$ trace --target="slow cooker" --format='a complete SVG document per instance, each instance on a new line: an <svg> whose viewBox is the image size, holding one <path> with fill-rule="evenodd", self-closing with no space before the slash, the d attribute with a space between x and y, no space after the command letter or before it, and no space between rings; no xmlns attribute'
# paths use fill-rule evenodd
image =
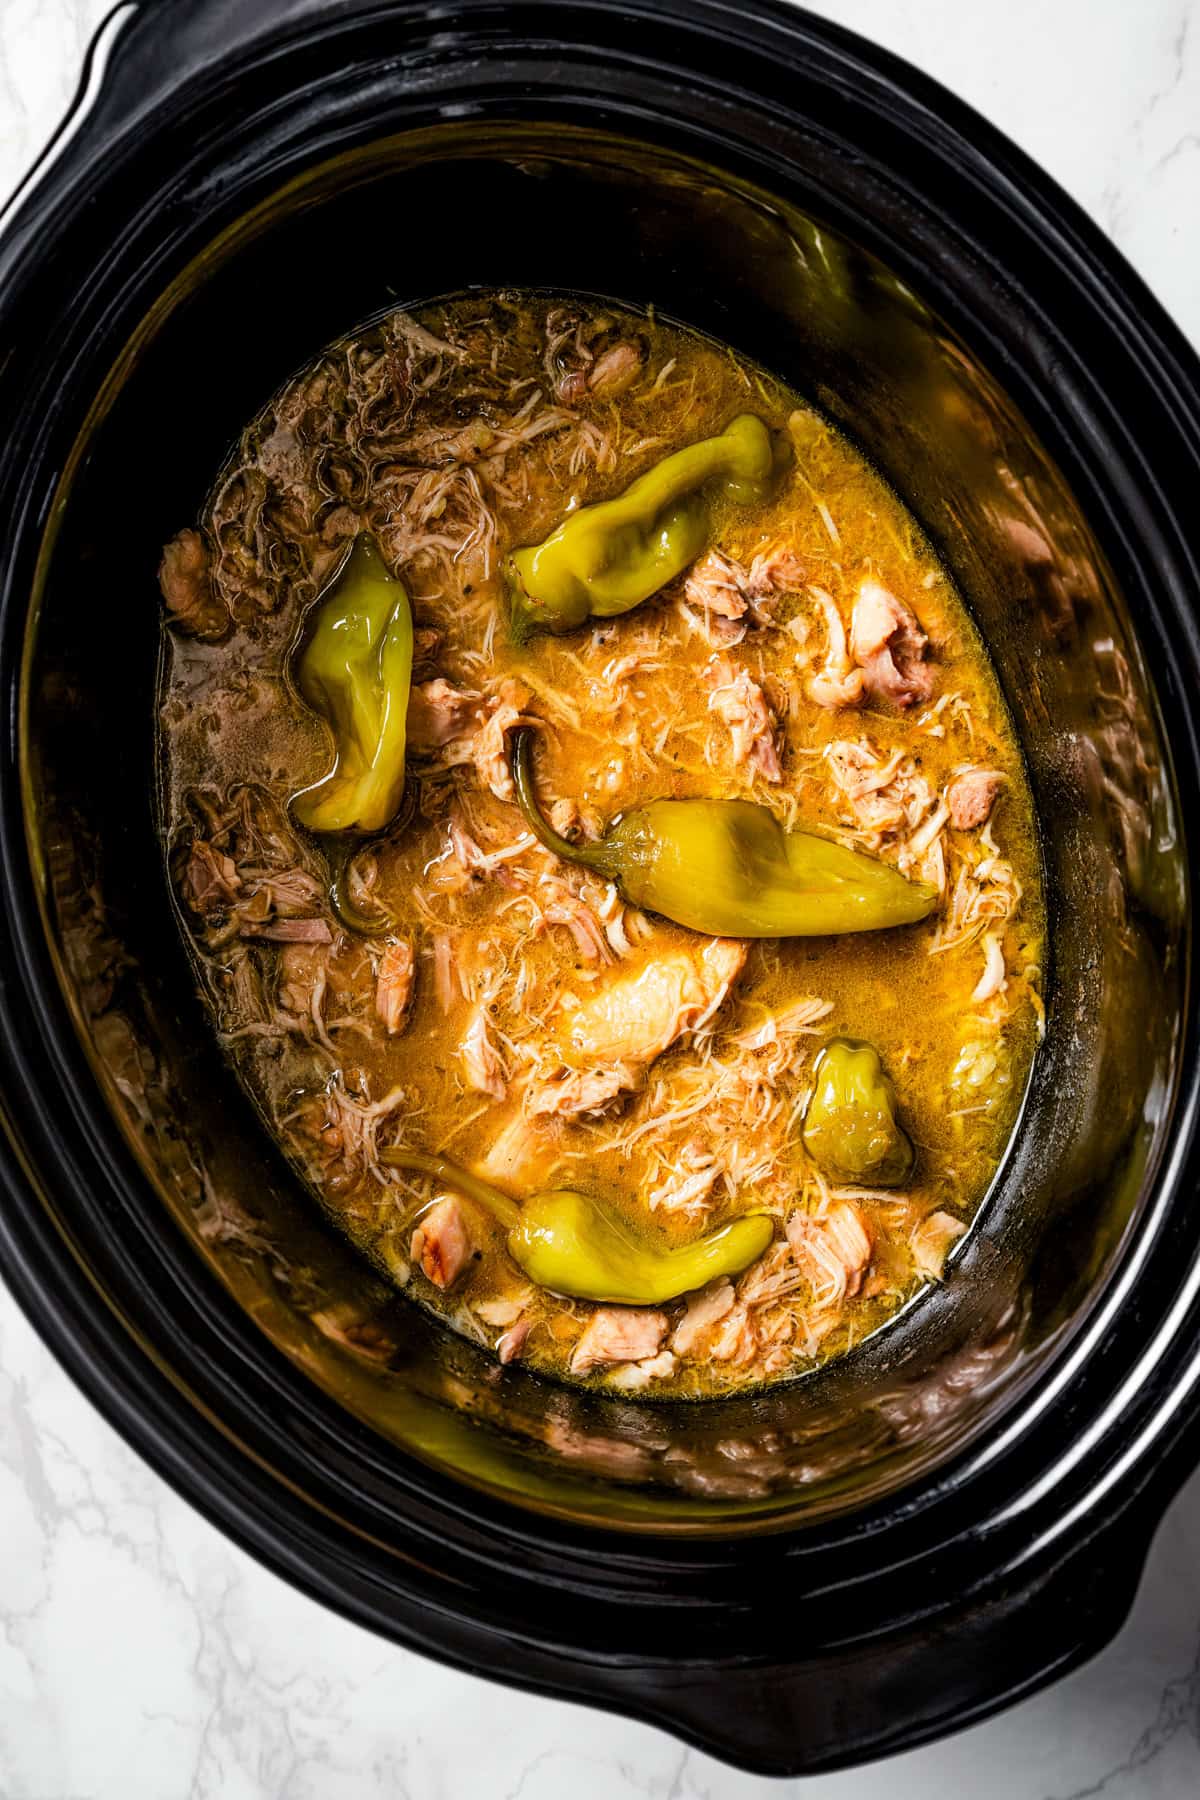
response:
<svg viewBox="0 0 1200 1800"><path fill-rule="evenodd" d="M392 1639L477 1673L626 1712L756 1772L807 1773L914 1745L1032 1690L1103 1645L1127 1612L1153 1526L1200 1449L1200 1163L1190 906L1200 683L1200 367L1123 259L1044 175L949 93L851 35L771 0L452 0L161 0L118 7L98 35L74 110L6 221L0 246L0 500L7 529L0 569L0 879L6 928L0 943L0 1259L12 1290L76 1381L154 1467L235 1540L324 1603ZM756 1397L658 1405L584 1395L495 1363L403 1301L331 1231L263 1131L208 1031L166 891L153 748L159 546L191 516L241 423L324 343L381 310L477 285L580 289L662 309L756 357L827 411L893 483L954 573L989 645L1022 742L1039 811L1052 940L1046 1033L1013 1146L951 1278L836 1365Z"/></svg>

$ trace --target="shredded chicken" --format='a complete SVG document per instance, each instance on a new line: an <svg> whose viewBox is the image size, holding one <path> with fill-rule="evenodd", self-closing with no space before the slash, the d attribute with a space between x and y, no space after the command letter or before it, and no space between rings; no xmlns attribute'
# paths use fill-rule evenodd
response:
<svg viewBox="0 0 1200 1800"><path fill-rule="evenodd" d="M820 607L826 627L826 646L825 659L818 671L807 680L806 689L809 697L818 705L833 709L856 706L861 701L864 691L864 678L862 670L856 667L847 647L844 621L836 602L826 588L811 583L807 591Z"/></svg>
<svg viewBox="0 0 1200 1800"><path fill-rule="evenodd" d="M499 1102L507 1097L508 1087L504 1065L490 1035L486 1010L480 1005L474 1009L461 1041L461 1059L468 1087Z"/></svg>
<svg viewBox="0 0 1200 1800"><path fill-rule="evenodd" d="M671 1349L679 1356L689 1356L702 1344L708 1332L731 1312L735 1303L735 1291L730 1281L722 1280L701 1290L690 1297L687 1307L671 1338Z"/></svg>
<svg viewBox="0 0 1200 1800"><path fill-rule="evenodd" d="M233 859L203 839L195 839L191 845L181 881L181 887L185 900L194 910L203 915L228 909L241 895L242 883Z"/></svg>
<svg viewBox="0 0 1200 1800"><path fill-rule="evenodd" d="M747 611L747 600L744 589L745 571L717 550L712 550L691 568L684 585L684 598L705 613L730 621L741 620Z"/></svg>
<svg viewBox="0 0 1200 1800"><path fill-rule="evenodd" d="M815 1298L821 1306L837 1305L860 1291L873 1252L873 1241L864 1213L854 1201L844 1200L832 1203L824 1214L815 1216L795 1211L787 1221L787 1238L797 1264L813 1287Z"/></svg>
<svg viewBox="0 0 1200 1800"><path fill-rule="evenodd" d="M497 798L508 801L514 797L514 788L508 759L507 734L520 725L532 722L523 709L528 700L528 693L518 682L507 680L501 684L498 696L489 703L488 717L474 737L473 758L480 780Z"/></svg>
<svg viewBox="0 0 1200 1800"><path fill-rule="evenodd" d="M745 764L771 782L780 782L783 773L776 739L777 724L760 687L743 668L735 668L723 657L712 664L710 678L714 683L708 705L730 729L734 764Z"/></svg>
<svg viewBox="0 0 1200 1800"><path fill-rule="evenodd" d="M643 360L642 352L636 344L624 342L617 344L596 358L587 374L587 386L590 392L608 399L616 398L630 386L640 372Z"/></svg>
<svg viewBox="0 0 1200 1800"><path fill-rule="evenodd" d="M563 1068L552 1077L533 1083L527 1092L526 1107L531 1116L571 1116L596 1114L605 1110L619 1097L635 1089L642 1071L636 1063L618 1062L606 1069L571 1071Z"/></svg>
<svg viewBox="0 0 1200 1800"><path fill-rule="evenodd" d="M412 997L415 965L412 945L408 940L397 938L388 942L379 959L375 1001L377 1014L389 1036L394 1035L402 1028Z"/></svg>
<svg viewBox="0 0 1200 1800"><path fill-rule="evenodd" d="M412 687L409 701L406 730L408 748L414 755L429 754L478 729L482 721L480 695L456 687L442 676Z"/></svg>
<svg viewBox="0 0 1200 1800"><path fill-rule="evenodd" d="M1007 975L1003 948L997 932L988 932L983 939L985 963L984 971L971 995L972 1004L981 1004L990 999L1005 987Z"/></svg>
<svg viewBox="0 0 1200 1800"><path fill-rule="evenodd" d="M623 1365L614 1371L607 1383L608 1388L627 1393L640 1391L655 1381L667 1380L674 1374L676 1367L676 1358L670 1350L663 1350L658 1355Z"/></svg>
<svg viewBox="0 0 1200 1800"><path fill-rule="evenodd" d="M667 1334L668 1320L664 1312L634 1307L600 1307L593 1313L572 1352L569 1366L572 1374L585 1374L596 1368L626 1363L636 1363L657 1355Z"/></svg>

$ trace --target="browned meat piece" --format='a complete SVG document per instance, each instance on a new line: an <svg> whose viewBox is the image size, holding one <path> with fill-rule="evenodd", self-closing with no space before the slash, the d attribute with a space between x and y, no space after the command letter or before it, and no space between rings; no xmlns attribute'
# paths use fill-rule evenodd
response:
<svg viewBox="0 0 1200 1800"><path fill-rule="evenodd" d="M482 719L480 695L457 688L442 676L414 686L410 695L407 717L407 745L414 754L430 753L477 729Z"/></svg>
<svg viewBox="0 0 1200 1800"><path fill-rule="evenodd" d="M584 1374L595 1368L642 1360L656 1355L661 1347L668 1328L667 1316L660 1311L631 1307L601 1307L593 1314L573 1351L569 1365L571 1374Z"/></svg>
<svg viewBox="0 0 1200 1800"><path fill-rule="evenodd" d="M771 783L780 781L783 773L776 743L776 722L760 687L743 668L735 669L726 657L712 662L710 678L715 682L709 701L710 709L729 726L735 763L745 763Z"/></svg>
<svg viewBox="0 0 1200 1800"><path fill-rule="evenodd" d="M823 1215L792 1214L787 1223L787 1237L797 1263L813 1286L815 1298L820 1305L835 1305L859 1292L873 1252L873 1240L864 1214L852 1200L835 1201Z"/></svg>
<svg viewBox="0 0 1200 1800"><path fill-rule="evenodd" d="M606 399L616 398L628 389L642 368L642 352L636 344L622 342L613 346L594 360L588 368L578 368L565 373L557 383L556 396L565 405L574 406L590 394Z"/></svg>
<svg viewBox="0 0 1200 1800"><path fill-rule="evenodd" d="M412 996L414 977L414 958L411 944L406 939L394 939L387 943L379 960L375 997L376 1011L388 1035L394 1035L402 1028Z"/></svg>
<svg viewBox="0 0 1200 1800"><path fill-rule="evenodd" d="M685 581L684 594L687 601L707 612L728 620L740 620L748 610L745 592L746 571L738 564L725 557L720 551L715 550L708 553L693 566Z"/></svg>
<svg viewBox="0 0 1200 1800"><path fill-rule="evenodd" d="M587 373L587 386L590 392L606 398L615 398L628 389L640 371L642 364L642 352L637 345L622 341L606 351L594 361Z"/></svg>
<svg viewBox="0 0 1200 1800"><path fill-rule="evenodd" d="M946 798L951 825L957 830L969 830L985 824L991 813L997 794L1005 779L1000 772L982 768L970 768L957 775L947 787Z"/></svg>
<svg viewBox="0 0 1200 1800"><path fill-rule="evenodd" d="M477 1006L464 1033L461 1044L461 1058L468 1085L474 1090L497 1100L504 1100L507 1095L507 1081L503 1064L489 1034L487 1016L483 1006Z"/></svg>
<svg viewBox="0 0 1200 1800"><path fill-rule="evenodd" d="M191 845L181 881L183 895L189 905L200 915L226 910L240 897L242 884L232 858L218 850L208 840L196 839Z"/></svg>
<svg viewBox="0 0 1200 1800"><path fill-rule="evenodd" d="M230 624L229 611L214 591L207 549L199 532L190 528L180 531L164 548L158 574L160 589L167 609L181 630L204 639L215 639L223 636Z"/></svg>
<svg viewBox="0 0 1200 1800"><path fill-rule="evenodd" d="M501 1336L496 1345L496 1353L500 1364L506 1365L519 1358L523 1350L531 1328L532 1321L522 1316Z"/></svg>
<svg viewBox="0 0 1200 1800"><path fill-rule="evenodd" d="M852 613L850 647L854 660L862 670L864 688L869 698L902 708L931 699L934 678L928 663L928 638L912 611L877 581L862 581Z"/></svg>
<svg viewBox="0 0 1200 1800"><path fill-rule="evenodd" d="M447 1289L454 1285L477 1252L471 1236L464 1206L455 1196L445 1196L437 1201L422 1217L412 1235L410 1254L412 1261L420 1266L427 1279L438 1288Z"/></svg>
<svg viewBox="0 0 1200 1800"><path fill-rule="evenodd" d="M327 953L324 947L312 944L286 944L278 956L278 996L280 1007L302 1019L312 1012L314 991L325 979Z"/></svg>

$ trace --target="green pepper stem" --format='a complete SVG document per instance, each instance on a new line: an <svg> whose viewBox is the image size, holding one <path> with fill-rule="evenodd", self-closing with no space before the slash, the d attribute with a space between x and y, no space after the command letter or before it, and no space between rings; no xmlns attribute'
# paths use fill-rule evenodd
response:
<svg viewBox="0 0 1200 1800"><path fill-rule="evenodd" d="M384 1165L426 1174L473 1199L489 1211L506 1230L510 1230L520 1221L520 1209L509 1196L444 1157L406 1150L400 1147L390 1147L381 1152L380 1160Z"/></svg>
<svg viewBox="0 0 1200 1800"><path fill-rule="evenodd" d="M581 846L573 844L555 832L540 810L534 785L533 764L534 729L523 725L511 734L511 770L519 809L529 828L543 845L564 860L597 869L601 873L608 874L608 861L603 844Z"/></svg>

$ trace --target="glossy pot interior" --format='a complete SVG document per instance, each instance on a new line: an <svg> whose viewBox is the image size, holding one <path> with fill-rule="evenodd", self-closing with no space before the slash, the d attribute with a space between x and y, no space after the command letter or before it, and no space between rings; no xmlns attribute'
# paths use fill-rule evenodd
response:
<svg viewBox="0 0 1200 1800"><path fill-rule="evenodd" d="M93 1331L128 1393L130 1342L177 1398L140 1398L153 1456L257 1549L298 1506L321 1569L288 1571L380 1628L419 1639L407 1607L428 1577L429 1647L477 1666L488 1633L515 1631L505 1558L527 1555L512 1677L617 1699L761 1767L809 1767L921 1735L1019 1688L1021 1652L1011 1631L992 1675L892 1705L843 1648L837 1679L864 1696L860 1725L707 1716L704 1671L739 1657L796 1668L775 1602L783 1582L818 1644L903 1631L1012 1567L1041 1529L1056 1540L1073 1505L1097 1528L1095 1473L1068 1466L1073 1431L1117 1428L1115 1397L1142 1340L1113 1357L1112 1308L1139 1283L1150 1331L1195 1255L1175 1198L1192 1129L1179 1084L1187 1029L1187 868L1168 746L1192 769L1187 560L1162 523L1172 508L1064 357L1061 322L1043 312L1054 256L1027 245L1007 287L999 224L990 268L961 238L970 184L946 162L922 210L871 146L849 160L815 115L834 100L842 48L782 115L768 116L766 40L781 20L754 8L764 38L746 95L725 69L720 120L697 81L684 98L665 72L689 51L649 36L641 75L576 44L556 62L514 48L482 65L430 51L421 77L381 76L369 42L335 46L345 72L318 99L303 45L260 83L241 138L228 94L206 101L229 140L191 152L156 126L175 188L124 221L39 423L30 400L15 425L43 488L26 487L4 650L14 680L21 578L38 562L21 704L26 862L11 813L6 848L22 992L9 1009L8 1117L57 1234L104 1298ZM948 1281L832 1369L756 1397L710 1405L640 1404L582 1396L486 1358L389 1291L330 1230L269 1142L212 1041L170 908L158 835L152 716L160 622L154 575L160 544L196 514L211 476L246 417L325 342L380 309L475 285L574 288L658 307L755 356L827 411L891 479L954 572L991 649L1022 741L1041 819L1054 960L1047 972L1048 1026L1013 1149ZM198 1471L191 1415L218 1423L242 1492L236 1506ZM657 1667L640 1693L594 1671L633 1653ZM1030 1680L1083 1648L1084 1626L1027 1657ZM1128 1579L1080 1604L1096 1635L1128 1598ZM590 1665L573 1683L536 1660L555 1642ZM287 83L310 135L277 121ZM48 1151L56 1094L72 1122ZM33 1099L26 1122L12 1101L18 1079Z"/></svg>

